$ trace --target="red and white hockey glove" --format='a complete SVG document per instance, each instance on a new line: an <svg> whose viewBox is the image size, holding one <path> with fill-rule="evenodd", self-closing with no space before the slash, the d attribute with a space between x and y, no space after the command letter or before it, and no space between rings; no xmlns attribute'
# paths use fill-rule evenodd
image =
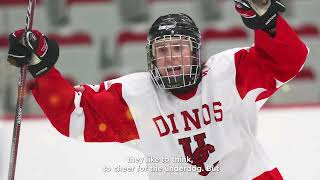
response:
<svg viewBox="0 0 320 180"><path fill-rule="evenodd" d="M16 66L20 67L24 64L29 64L28 69L31 74L35 77L39 76L50 70L51 67L53 67L57 60L59 55L59 49L58 44L54 41L49 39L40 32L36 30L26 32L22 29L9 34L9 43L8 62Z"/></svg>
<svg viewBox="0 0 320 180"><path fill-rule="evenodd" d="M276 24L276 20L279 14L279 12L284 12L285 10L285 5L280 2L282 1L278 0L234 0L235 4L235 8L239 14L240 14L243 21L246 26L251 29L258 29L269 30L275 28Z"/></svg>

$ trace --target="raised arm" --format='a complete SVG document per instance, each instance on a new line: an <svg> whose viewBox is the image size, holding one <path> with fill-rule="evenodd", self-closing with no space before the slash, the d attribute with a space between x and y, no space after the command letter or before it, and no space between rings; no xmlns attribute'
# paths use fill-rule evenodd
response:
<svg viewBox="0 0 320 180"><path fill-rule="evenodd" d="M282 17L278 15L277 11L273 9L273 13L269 12L271 8L276 8L275 5L282 7L277 4L270 5L268 10L264 11L271 16L259 19L264 22L258 26L251 25L247 26L254 29L255 37L255 41L254 46L249 49L245 49L240 51L235 54L236 76L236 80L237 88L241 98L246 98L245 97L249 91L259 88L263 88L265 90L257 96L255 100L258 101L269 97L283 84L295 77L302 68L305 63L308 52L308 48L306 46ZM243 21L249 24L250 19L247 19L242 16ZM271 22L268 26L262 26L267 22ZM272 3L277 3L278 1L269 0Z"/></svg>
<svg viewBox="0 0 320 180"><path fill-rule="evenodd" d="M249 91L258 88L267 89L257 97L256 101L269 97L284 83L285 83L297 75L304 65L308 52L308 50L304 43L300 40L292 29L288 25L283 18L279 17L277 22L276 35L273 37L267 32L260 30L255 30L255 45L247 50L242 50L236 53L235 57L236 71L236 78L237 88L242 98L244 98Z"/></svg>
<svg viewBox="0 0 320 180"><path fill-rule="evenodd" d="M66 136L87 141L102 142L126 142L134 139L138 139L138 133L127 104L122 97L122 88L121 84L110 84L107 88L103 83L96 86L82 85L82 91L78 91L68 83L54 67L59 55L59 49L57 44L36 30L30 31L25 34L23 30L19 30L9 35L10 45L8 56L8 61L15 66L20 66L23 64L29 64L28 69L31 74L35 77L35 86L32 92L36 100L54 127L61 133ZM22 45L22 41L26 42L26 46ZM32 55L31 62L29 60Z"/></svg>

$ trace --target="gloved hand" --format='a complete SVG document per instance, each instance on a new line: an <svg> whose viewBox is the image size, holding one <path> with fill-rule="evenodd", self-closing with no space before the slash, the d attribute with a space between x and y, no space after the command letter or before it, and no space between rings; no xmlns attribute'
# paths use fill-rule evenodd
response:
<svg viewBox="0 0 320 180"><path fill-rule="evenodd" d="M285 6L279 1L281 0L234 0L235 4L235 7L238 13L240 14L243 21L246 26L251 29L256 29L269 30L275 28L276 24L276 20L279 14L279 12L284 12L285 10Z"/></svg>
<svg viewBox="0 0 320 180"><path fill-rule="evenodd" d="M11 64L15 66L20 67L25 64L29 64L31 59L32 52L25 46L22 43L22 37L25 31L22 29L9 34L9 48L8 57L7 61Z"/></svg>
<svg viewBox="0 0 320 180"><path fill-rule="evenodd" d="M8 62L13 65L19 67L25 64L29 64L28 69L31 74L35 77L39 76L50 70L51 67L53 67L57 60L59 55L59 49L58 44L54 41L49 39L40 32L36 30L26 32L22 29L9 34L9 43Z"/></svg>

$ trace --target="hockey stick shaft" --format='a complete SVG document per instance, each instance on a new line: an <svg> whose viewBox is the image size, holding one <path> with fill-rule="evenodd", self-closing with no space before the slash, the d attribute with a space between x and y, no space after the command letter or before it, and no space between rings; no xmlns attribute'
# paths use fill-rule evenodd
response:
<svg viewBox="0 0 320 180"><path fill-rule="evenodd" d="M27 70L27 65L23 65L20 70L20 74L18 88L18 94L16 106L16 111L14 124L12 140L10 158L8 180L14 180L15 176L16 163L17 157L19 140L20 134L21 120L24 97L26 93L26 89L25 85ZM29 0L29 2L26 19L26 23L25 30L28 31L32 29L33 22L33 18L36 2L36 0Z"/></svg>

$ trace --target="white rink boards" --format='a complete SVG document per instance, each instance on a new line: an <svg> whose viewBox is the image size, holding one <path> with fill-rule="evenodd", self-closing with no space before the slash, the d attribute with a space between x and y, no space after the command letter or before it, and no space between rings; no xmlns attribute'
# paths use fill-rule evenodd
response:
<svg viewBox="0 0 320 180"><path fill-rule="evenodd" d="M128 180L126 179L148 180L147 173L135 173L129 172L115 173L114 169L110 172L106 172L108 167L116 168L114 166L131 167L134 165L127 162L130 156L141 157L144 155L136 151L118 143L84 143L71 140L59 134L46 119L27 119L22 122L19 150L18 162L16 172L16 180L43 180L70 179L85 180L89 179L100 180L110 179L115 180ZM265 109L261 111L259 116L258 137L267 152L274 161L285 179L292 180L299 180L303 179L316 180L320 179L320 170L319 166L320 158L320 106L313 107L277 108ZM0 179L7 179L10 145L11 147L12 124L7 121L0 121ZM134 164L135 168L138 168L139 164Z"/></svg>

